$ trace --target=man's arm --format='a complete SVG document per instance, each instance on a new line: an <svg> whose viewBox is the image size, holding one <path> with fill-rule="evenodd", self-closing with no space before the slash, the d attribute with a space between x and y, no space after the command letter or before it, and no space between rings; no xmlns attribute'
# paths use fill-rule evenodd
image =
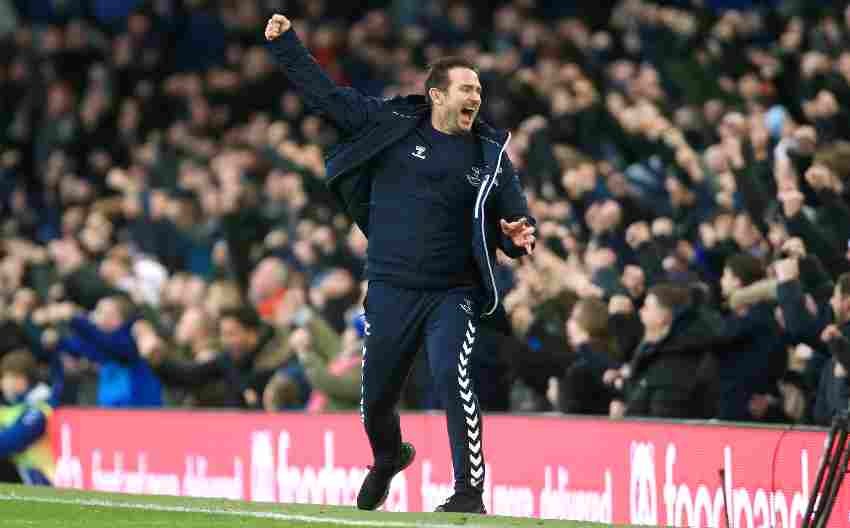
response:
<svg viewBox="0 0 850 528"><path fill-rule="evenodd" d="M60 339L57 344L57 350L76 358L84 358L96 363L104 363L107 359L100 349L90 344L85 342L77 336L68 336Z"/></svg>
<svg viewBox="0 0 850 528"><path fill-rule="evenodd" d="M516 222L523 218L526 220L527 225L532 227L536 225L536 221L530 214L526 198L522 190L518 175L506 154L502 157L501 172L497 177L496 213L495 218L511 223ZM506 232L504 225L500 225L501 235L498 239L499 246L505 254L512 258L516 258L530 253L526 247L517 244L513 238Z"/></svg>
<svg viewBox="0 0 850 528"><path fill-rule="evenodd" d="M131 322L126 324L116 331L107 333L102 331L94 324L86 318L81 316L74 316L70 322L70 328L80 337L82 341L90 344L99 350L104 357L121 361L131 361L139 357L132 335L129 330Z"/></svg>
<svg viewBox="0 0 850 528"><path fill-rule="evenodd" d="M225 378L225 370L222 355L205 362L186 361L173 359L164 359L159 364L154 366L155 373L168 385L172 385L184 387L198 387L210 382Z"/></svg>
<svg viewBox="0 0 850 528"><path fill-rule="evenodd" d="M266 32L267 46L284 71L286 76L309 106L324 114L339 128L346 134L354 133L363 127L381 107L383 101L377 98L365 96L353 88L337 86L323 70L297 36L288 19L282 15L274 15L267 25Z"/></svg>
<svg viewBox="0 0 850 528"><path fill-rule="evenodd" d="M23 414L10 426L0 430L0 458L6 458L13 454L23 451L42 436L46 429L46 418L41 410L34 408L30 408Z"/></svg>

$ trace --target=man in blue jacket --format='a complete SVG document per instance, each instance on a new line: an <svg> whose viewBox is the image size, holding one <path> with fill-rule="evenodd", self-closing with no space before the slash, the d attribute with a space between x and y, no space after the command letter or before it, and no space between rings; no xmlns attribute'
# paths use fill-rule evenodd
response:
<svg viewBox="0 0 850 528"><path fill-rule="evenodd" d="M374 464L363 483L357 501L358 509L376 510L386 499L393 476L411 464L415 454L412 444L402 442L396 403L422 340L435 385L445 407L454 469L455 493L437 511L484 513L482 494L484 467L479 407L469 376L469 361L475 345L479 319L498 315L499 297L494 270L497 248L514 258L533 251L534 227L516 174L505 152L511 134L495 130L476 119L481 105L481 86L474 66L461 58L444 58L433 64L425 84L427 94L383 100L365 96L352 89L336 86L315 62L283 15L273 15L264 31L272 52L307 104L327 117L339 130L343 138L327 160L328 185L369 240L366 269L369 288L366 304L367 325L362 382L361 415L373 452Z"/></svg>
<svg viewBox="0 0 850 528"><path fill-rule="evenodd" d="M57 343L58 350L78 358L85 358L99 365L98 405L105 407L158 407L162 405L161 384L147 363L140 355L131 329L138 318L133 314L132 302L122 296L109 296L99 300L94 311L87 317L70 304L62 303L55 308L58 320L67 320L70 332Z"/></svg>

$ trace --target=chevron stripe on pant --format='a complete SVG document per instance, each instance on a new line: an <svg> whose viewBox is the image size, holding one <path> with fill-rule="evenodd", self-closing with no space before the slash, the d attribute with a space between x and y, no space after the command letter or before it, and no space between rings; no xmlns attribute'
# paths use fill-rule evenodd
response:
<svg viewBox="0 0 850 528"><path fill-rule="evenodd" d="M451 448L456 492L470 487L482 489L484 474L481 415L470 374L471 366L470 359L475 349L480 306L479 291L470 287L445 290L412 290L398 287L373 280L369 285L366 306L367 329L364 350L361 409L361 415L377 466L391 464L399 450L401 435L397 404L417 352L423 343L436 390L446 411L447 426Z"/></svg>

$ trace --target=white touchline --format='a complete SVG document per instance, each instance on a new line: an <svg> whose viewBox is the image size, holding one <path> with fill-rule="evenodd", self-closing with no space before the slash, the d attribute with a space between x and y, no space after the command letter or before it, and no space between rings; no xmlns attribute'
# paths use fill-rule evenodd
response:
<svg viewBox="0 0 850 528"><path fill-rule="evenodd" d="M322 515L310 515L217 508L212 508L181 506L172 506L157 504L122 502L99 499L67 499L51 497L44 497L24 496L11 493L0 494L0 501L15 502L13 501L59 504L125 509L138 509L165 512L227 515L298 522L334 524L342 526L373 526L391 528L458 528L457 524L432 523L425 521L408 522L402 521L378 520L354 520ZM467 528L474 528L480 525L468 524L462 524Z"/></svg>

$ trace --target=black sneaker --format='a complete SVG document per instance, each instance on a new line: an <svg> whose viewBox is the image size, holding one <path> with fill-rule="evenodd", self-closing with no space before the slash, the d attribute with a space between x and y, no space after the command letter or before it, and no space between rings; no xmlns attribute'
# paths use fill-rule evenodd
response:
<svg viewBox="0 0 850 528"><path fill-rule="evenodd" d="M412 444L405 442L401 443L399 458L396 465L389 467L371 467L361 486L357 500L357 508L363 510L374 510L380 507L388 497L391 480L397 474L409 466L415 458L416 451Z"/></svg>
<svg viewBox="0 0 850 528"><path fill-rule="evenodd" d="M473 491L468 493L461 492L453 494L446 502L436 508L435 512L451 512L464 513L487 514L486 510L483 504L482 496L481 492Z"/></svg>

